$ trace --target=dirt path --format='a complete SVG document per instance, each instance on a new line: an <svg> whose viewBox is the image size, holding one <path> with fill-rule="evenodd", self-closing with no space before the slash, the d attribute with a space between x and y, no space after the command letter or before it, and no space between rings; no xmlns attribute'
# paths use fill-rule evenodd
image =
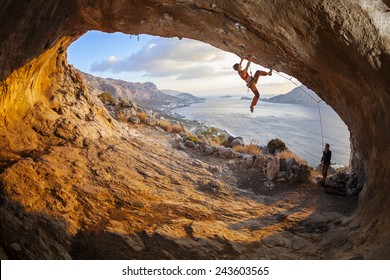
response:
<svg viewBox="0 0 390 280"><path fill-rule="evenodd" d="M241 229L245 227L253 231L266 228L272 232L269 237L263 239L259 248L252 248L253 252L248 251L246 257L264 256L270 258L291 259L289 258L330 259L334 258L335 243L346 248L346 256L342 258L349 258L347 252L351 245L347 239L348 231L348 220L358 205L357 197L345 197L328 194L316 183L317 174L313 174L304 184L274 182L275 186L271 188L262 183L266 181L264 174L253 168L248 167L238 160L231 161L213 156L204 156L199 152L191 150L187 152L193 158L218 166L225 170L226 175L221 178L227 184L245 192L240 194L260 203L264 206L261 215L253 213L255 217L241 222ZM272 252L264 254L259 252L263 245Z"/></svg>
<svg viewBox="0 0 390 280"><path fill-rule="evenodd" d="M242 162L238 160L234 161L230 161L216 156L203 156L200 152L193 150L186 150L191 157L212 165L221 166L222 169L231 170L222 178L226 183L234 185L238 188L251 191L253 196L265 199L269 203L284 201L288 203L296 204L296 206L305 207L314 207L321 212L333 212L348 216L357 208L357 197L346 197L328 194L324 191L322 187L317 184L315 179L319 175L314 173L307 182L303 183L273 182L275 186L271 188L262 183L267 181L264 174L253 168L248 167Z"/></svg>

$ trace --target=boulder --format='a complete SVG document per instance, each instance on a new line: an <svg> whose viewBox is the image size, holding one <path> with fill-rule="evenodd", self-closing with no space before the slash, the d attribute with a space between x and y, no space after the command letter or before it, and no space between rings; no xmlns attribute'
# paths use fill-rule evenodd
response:
<svg viewBox="0 0 390 280"><path fill-rule="evenodd" d="M204 149L204 155L212 155L214 153L215 149L213 146L207 145L206 145Z"/></svg>
<svg viewBox="0 0 390 280"><path fill-rule="evenodd" d="M240 146L244 146L243 138L241 137L237 137L233 139L231 143L231 147Z"/></svg>
<svg viewBox="0 0 390 280"><path fill-rule="evenodd" d="M180 135L176 133L177 134L173 134L172 137L174 141L178 141L182 142L183 140L183 139Z"/></svg>
<svg viewBox="0 0 390 280"><path fill-rule="evenodd" d="M137 115L137 111L133 108L126 108L118 111L116 111L116 115L118 116L120 115L124 118L127 119L131 117L131 116L135 116Z"/></svg>
<svg viewBox="0 0 390 280"><path fill-rule="evenodd" d="M132 117L129 117L128 121L134 124L139 124L140 123L140 119L139 118L135 116L130 116Z"/></svg>
<svg viewBox="0 0 390 280"><path fill-rule="evenodd" d="M276 186L275 185L273 182L269 181L265 181L264 180L263 185L267 188L271 189Z"/></svg>
<svg viewBox="0 0 390 280"><path fill-rule="evenodd" d="M182 150L186 150L187 149L182 142L179 142L178 145L178 149Z"/></svg>
<svg viewBox="0 0 390 280"><path fill-rule="evenodd" d="M279 171L286 172L287 172L287 160L284 158L280 158L279 161L280 166Z"/></svg>
<svg viewBox="0 0 390 280"><path fill-rule="evenodd" d="M135 103L126 98L120 97L116 105L115 110L117 111L125 109L134 109L136 112L137 108L137 107Z"/></svg>
<svg viewBox="0 0 390 280"><path fill-rule="evenodd" d="M309 178L311 173L308 166L305 164L301 164L298 172L297 179L300 182L305 182Z"/></svg>
<svg viewBox="0 0 390 280"><path fill-rule="evenodd" d="M147 117L145 121L145 124L149 126L155 126L159 123L158 122L155 118Z"/></svg>
<svg viewBox="0 0 390 280"><path fill-rule="evenodd" d="M251 155L244 155L243 159L246 165L250 167L253 166L254 162L256 158L255 156Z"/></svg>
<svg viewBox="0 0 390 280"><path fill-rule="evenodd" d="M191 133L187 127L185 125L181 124L180 125L182 129L182 133L183 132L188 135L189 134Z"/></svg>
<svg viewBox="0 0 390 280"><path fill-rule="evenodd" d="M287 177L287 173L283 171L279 171L277 176L279 180L279 178L286 178Z"/></svg>
<svg viewBox="0 0 390 280"><path fill-rule="evenodd" d="M186 147L191 148L195 148L195 143L193 141L187 140L186 139L185 143L184 143Z"/></svg>
<svg viewBox="0 0 390 280"><path fill-rule="evenodd" d="M268 159L268 157L264 155L257 155L255 159L253 165L255 167L261 167L261 168L265 167Z"/></svg>
<svg viewBox="0 0 390 280"><path fill-rule="evenodd" d="M279 171L280 165L279 167L279 162L278 158L274 157L273 157L269 159L267 163L267 168L266 175L267 179L271 181L276 179Z"/></svg>
<svg viewBox="0 0 390 280"><path fill-rule="evenodd" d="M227 147L233 147L231 145L232 141L236 138L233 136L229 135L226 142L227 146L226 144Z"/></svg>
<svg viewBox="0 0 390 280"><path fill-rule="evenodd" d="M287 170L289 172L293 171L292 170L293 165L296 165L296 161L295 158L289 158L286 160Z"/></svg>
<svg viewBox="0 0 390 280"><path fill-rule="evenodd" d="M230 148L222 147L222 146L218 148L218 154L223 157L229 159L234 159L238 157L238 153L234 151Z"/></svg>

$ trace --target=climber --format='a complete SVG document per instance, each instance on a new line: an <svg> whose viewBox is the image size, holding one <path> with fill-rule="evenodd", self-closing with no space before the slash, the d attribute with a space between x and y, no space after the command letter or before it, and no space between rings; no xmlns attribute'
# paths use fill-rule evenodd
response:
<svg viewBox="0 0 390 280"><path fill-rule="evenodd" d="M247 87L251 89L255 96L253 98L252 102L250 106L250 110L253 114L254 107L257 103L260 96L259 92L256 86L257 83L260 76L263 76L272 75L272 69L268 72L263 71L259 70L256 71L254 76L249 75L248 70L254 56L250 55L247 60L249 61L244 69L242 69L242 63L244 59L242 57L240 63L237 63L233 65L233 69L237 71L238 71L239 76L247 83Z"/></svg>

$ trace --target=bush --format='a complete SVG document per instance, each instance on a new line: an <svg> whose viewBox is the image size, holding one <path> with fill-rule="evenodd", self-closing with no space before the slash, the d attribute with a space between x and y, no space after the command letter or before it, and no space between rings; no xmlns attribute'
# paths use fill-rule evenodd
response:
<svg viewBox="0 0 390 280"><path fill-rule="evenodd" d="M172 125L172 132L176 133L180 133L183 132L183 127L179 124L176 124Z"/></svg>
<svg viewBox="0 0 390 280"><path fill-rule="evenodd" d="M272 154L275 154L276 150L278 150L280 152L286 151L287 149L287 148L284 142L281 140L277 138L276 139L272 139L272 140L268 142L267 147L268 151Z"/></svg>
<svg viewBox="0 0 390 280"><path fill-rule="evenodd" d="M302 164L307 164L307 162L298 155L290 151L286 150L285 151L279 152L277 155L278 158L284 158L286 159L291 158L295 158L296 161Z"/></svg>
<svg viewBox="0 0 390 280"><path fill-rule="evenodd" d="M253 141L248 145L240 146L235 146L234 145L233 150L240 153L243 153L251 155L260 155L262 152L257 142Z"/></svg>
<svg viewBox="0 0 390 280"><path fill-rule="evenodd" d="M116 100L114 96L109 92L102 92L98 97L104 104L115 105L116 105Z"/></svg>
<svg viewBox="0 0 390 280"><path fill-rule="evenodd" d="M217 128L213 127L202 127L196 131L196 135L201 136L203 136L209 141L213 144L217 146L220 145L226 141L227 137L228 136L224 133L219 131Z"/></svg>
<svg viewBox="0 0 390 280"><path fill-rule="evenodd" d="M142 123L146 123L147 115L143 112L137 112L136 115L138 118Z"/></svg>
<svg viewBox="0 0 390 280"><path fill-rule="evenodd" d="M195 143L201 143L202 141L197 137L199 136L193 135L189 135L184 139L187 140L191 141Z"/></svg>
<svg viewBox="0 0 390 280"><path fill-rule="evenodd" d="M171 123L165 120L159 120L158 125L160 127L165 131L168 132L172 131L172 127Z"/></svg>

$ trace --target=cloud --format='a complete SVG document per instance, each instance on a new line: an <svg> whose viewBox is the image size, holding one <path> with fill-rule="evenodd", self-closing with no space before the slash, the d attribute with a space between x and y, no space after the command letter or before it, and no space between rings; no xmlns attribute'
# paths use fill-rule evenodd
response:
<svg viewBox="0 0 390 280"><path fill-rule="evenodd" d="M179 40L162 38L155 38L150 41L137 52L125 58L120 58L113 56L98 62L93 63L91 67L91 71L96 72L111 72L115 74L126 72L143 72L145 76L158 78L165 77L171 77L179 80L205 78L212 76L216 77L228 74L228 69L218 67L218 62L223 62L227 55L220 50L204 43L188 39Z"/></svg>

